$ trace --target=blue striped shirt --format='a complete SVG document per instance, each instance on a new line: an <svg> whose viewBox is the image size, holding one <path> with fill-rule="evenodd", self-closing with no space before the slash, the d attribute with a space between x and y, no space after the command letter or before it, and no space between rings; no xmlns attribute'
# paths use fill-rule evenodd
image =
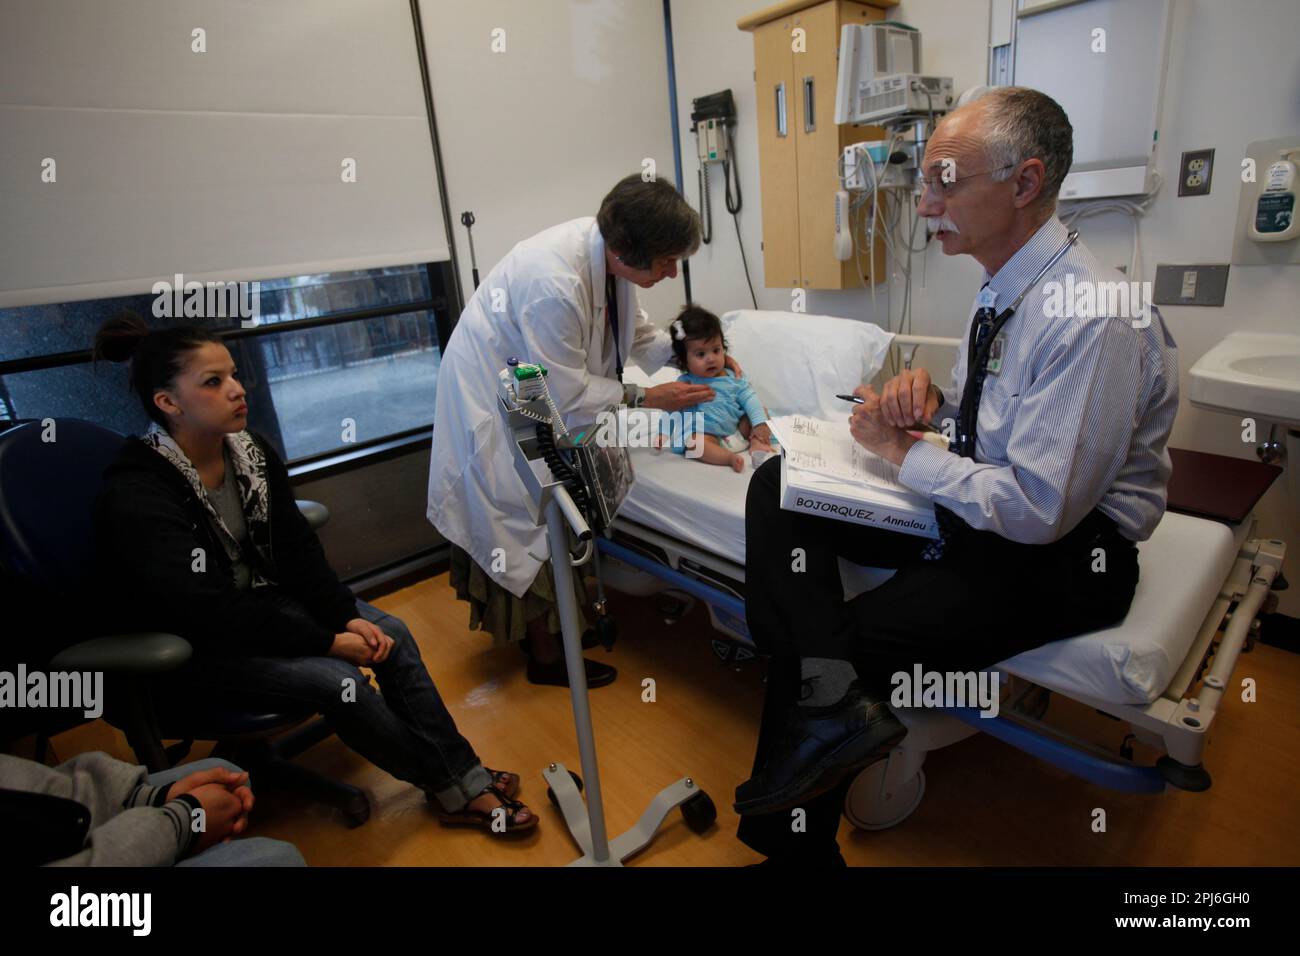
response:
<svg viewBox="0 0 1300 956"><path fill-rule="evenodd" d="M1104 267L1077 241L1041 280L1002 329L1001 369L986 378L979 408L975 458L963 458L921 441L906 454L898 480L951 510L973 528L993 531L1017 543L1044 544L1061 538L1095 507L1115 520L1123 535L1136 542L1149 538L1164 512L1171 464L1166 447L1178 406L1177 349L1156 308L1148 306L1145 317L1117 316L1118 309L1098 307L1083 317L1058 308L1065 294L1089 283L1129 282L1127 277ZM1068 229L1053 215L988 282L998 312L1008 307L1066 240ZM968 320L953 381L934 420L955 419L967 372L966 342L979 302ZM1055 301L1050 292L1065 290Z"/></svg>

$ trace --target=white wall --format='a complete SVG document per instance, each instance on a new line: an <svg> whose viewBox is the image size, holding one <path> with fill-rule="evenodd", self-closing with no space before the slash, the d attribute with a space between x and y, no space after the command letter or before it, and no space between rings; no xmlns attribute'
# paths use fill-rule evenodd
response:
<svg viewBox="0 0 1300 956"><path fill-rule="evenodd" d="M662 6L659 0L493 0L421 0L421 14L456 248L467 298L472 285L466 232L459 221L462 210L474 211L474 243L481 278L517 242L560 222L596 213L603 196L621 176L640 171L643 158L654 158L659 176L674 180ZM686 298L680 281L666 280L650 290L640 290L642 305L663 325ZM505 30L505 52L492 52L493 30Z"/></svg>
<svg viewBox="0 0 1300 956"><path fill-rule="evenodd" d="M1217 166L1210 196L1178 199L1176 185L1167 185L1141 225L1145 279L1153 280L1156 263L1230 263L1240 185L1235 171L1249 141L1300 131L1300 56L1295 41L1300 35L1300 4L1292 0L1175 0L1169 67L1157 165L1167 184L1174 184L1181 151L1214 146ZM736 20L764 6L755 0L712 0L708 3L673 1L672 9L686 181L693 201L696 162L689 151L689 98L730 86L736 97L739 122L737 140L746 204L741 214L741 227L761 308L789 308L789 291L762 288L761 218L755 132L752 35L736 30ZM1224 308L1161 307L1179 348L1184 396L1187 369L1230 330L1295 331L1300 327L1300 267L1232 266ZM925 71L953 76L955 91L985 82L989 0L906 0L886 15L920 28L922 33ZM935 247L914 268L913 332L959 336L981 271L970 258L948 259ZM717 240L691 260L695 300L718 311L743 306L749 301L731 223L715 215ZM1239 420L1194 408L1184 399L1171 441L1174 446L1253 459L1253 446L1241 443ZM1300 509L1279 481L1258 506L1262 532L1291 542L1287 576L1300 581ZM1104 215L1081 222L1082 238L1105 263L1128 264L1133 227L1125 216ZM887 324L883 290L878 290L874 305L866 292L811 292L808 310ZM1280 593L1282 611L1300 616L1300 587ZM946 369L936 353L921 353L918 361ZM897 283L892 289L892 315L897 316L901 305Z"/></svg>

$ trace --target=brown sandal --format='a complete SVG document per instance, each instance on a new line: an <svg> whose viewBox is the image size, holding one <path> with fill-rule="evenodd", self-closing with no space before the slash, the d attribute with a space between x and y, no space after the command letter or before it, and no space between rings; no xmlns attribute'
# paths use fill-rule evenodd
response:
<svg viewBox="0 0 1300 956"><path fill-rule="evenodd" d="M538 819L536 814L522 803L511 798L498 786L490 785L473 799L491 791L500 802L500 806L505 808L506 833L514 833L526 831L536 826ZM444 825L453 825L476 826L494 833L492 829L496 808L489 812L470 810L467 802L466 806L455 812L439 812L439 820ZM521 809L529 813L529 819L521 823L516 820Z"/></svg>
<svg viewBox="0 0 1300 956"><path fill-rule="evenodd" d="M506 796L512 799L516 797L521 787L521 780L519 775L510 772L490 769L485 767L492 779L492 785L499 788L505 792Z"/></svg>

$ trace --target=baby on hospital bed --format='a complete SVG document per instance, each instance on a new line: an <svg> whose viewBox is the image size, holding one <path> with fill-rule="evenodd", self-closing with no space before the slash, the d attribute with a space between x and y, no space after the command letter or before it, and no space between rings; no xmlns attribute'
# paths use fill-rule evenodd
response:
<svg viewBox="0 0 1300 956"><path fill-rule="evenodd" d="M748 381L738 377L726 367L727 347L719 317L697 306L686 306L671 326L674 356L672 363L684 372L677 381L710 386L716 395L710 401L683 409L677 415L665 415L661 420L660 446L713 465L728 465L738 473L746 467L743 452L749 451L755 467L774 450L766 412Z"/></svg>

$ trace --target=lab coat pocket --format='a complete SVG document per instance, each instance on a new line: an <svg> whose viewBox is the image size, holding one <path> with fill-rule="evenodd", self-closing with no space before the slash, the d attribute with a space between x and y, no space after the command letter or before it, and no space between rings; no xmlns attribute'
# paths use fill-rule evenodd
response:
<svg viewBox="0 0 1300 956"><path fill-rule="evenodd" d="M487 500L504 511L516 506L526 492L515 470L511 437L507 432L504 422L499 418L485 418L475 426L473 434L473 448L465 465L462 484L469 488L477 488Z"/></svg>

